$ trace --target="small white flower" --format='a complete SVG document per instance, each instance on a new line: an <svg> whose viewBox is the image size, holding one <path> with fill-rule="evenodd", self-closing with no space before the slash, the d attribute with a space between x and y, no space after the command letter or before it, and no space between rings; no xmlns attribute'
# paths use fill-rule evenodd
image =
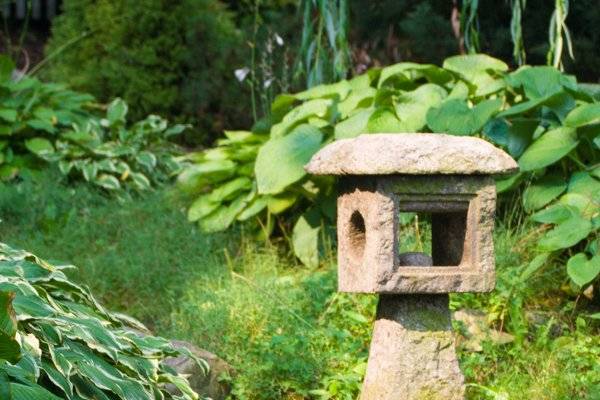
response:
<svg viewBox="0 0 600 400"><path fill-rule="evenodd" d="M277 45L282 46L284 45L284 42L282 38L276 33L274 35L275 40L277 44Z"/></svg>
<svg viewBox="0 0 600 400"><path fill-rule="evenodd" d="M268 78L270 79L265 80L263 83L264 88L269 88L272 83L274 79L272 78Z"/></svg>
<svg viewBox="0 0 600 400"><path fill-rule="evenodd" d="M239 82L243 82L249 73L250 71L251 70L247 67L243 67L245 68L236 69L234 72L236 78Z"/></svg>

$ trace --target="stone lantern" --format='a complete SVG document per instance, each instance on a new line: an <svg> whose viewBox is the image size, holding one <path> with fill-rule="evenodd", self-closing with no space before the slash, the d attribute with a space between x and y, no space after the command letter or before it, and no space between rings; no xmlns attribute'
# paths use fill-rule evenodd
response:
<svg viewBox="0 0 600 400"><path fill-rule="evenodd" d="M367 369L361 396L362 400L436 399L462 399L464 395L464 382L455 353L448 299L449 292L489 292L495 286L493 235L496 194L493 175L511 173L518 169L516 162L506 153L481 139L440 134L408 134L368 134L331 143L314 155L305 169L311 174L339 176L339 194L337 206L338 260L338 289L343 292L376 293L380 295ZM431 222L431 254L401 251L404 239L400 237L399 216L403 211L426 215Z"/></svg>

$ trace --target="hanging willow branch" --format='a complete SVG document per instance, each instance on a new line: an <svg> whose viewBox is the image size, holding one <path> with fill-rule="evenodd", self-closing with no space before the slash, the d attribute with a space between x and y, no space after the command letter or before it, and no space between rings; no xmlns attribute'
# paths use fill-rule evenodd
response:
<svg viewBox="0 0 600 400"><path fill-rule="evenodd" d="M569 8L569 0L555 0L555 9L550 22L549 33L549 40L550 48L547 55L547 63L554 66L556 68L563 69L562 60L563 49L566 41L567 50L572 60L574 58L571 39L569 31L565 21L567 17Z"/></svg>
<svg viewBox="0 0 600 400"><path fill-rule="evenodd" d="M463 0L461 14L461 23L464 45L468 53L476 53L480 50L479 35L478 5L479 0Z"/></svg>
<svg viewBox="0 0 600 400"><path fill-rule="evenodd" d="M349 17L348 0L302 0L301 7L303 11L303 29L300 49L296 66L295 77L306 77L306 86L310 87L320 84L344 79L350 66L350 49L348 41Z"/></svg>
<svg viewBox="0 0 600 400"><path fill-rule="evenodd" d="M510 26L511 37L513 44L513 55L515 62L519 65L525 64L526 60L526 54L523 40L522 27L522 13L526 6L526 0L511 0L512 16Z"/></svg>

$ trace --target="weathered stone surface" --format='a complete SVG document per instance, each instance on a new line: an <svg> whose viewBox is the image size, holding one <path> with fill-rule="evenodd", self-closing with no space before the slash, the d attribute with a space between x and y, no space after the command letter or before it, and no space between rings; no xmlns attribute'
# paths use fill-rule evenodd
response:
<svg viewBox="0 0 600 400"><path fill-rule="evenodd" d="M483 350L482 345L484 341L490 341L497 345L505 344L514 341L514 336L502 331L497 330L490 327L487 321L487 314L478 310L462 309L452 313L453 320L458 321L464 328L464 335L459 336L460 345L468 350L478 352Z"/></svg>
<svg viewBox="0 0 600 400"><path fill-rule="evenodd" d="M192 389L202 396L207 396L213 400L224 400L229 394L231 390L230 385L222 380L222 376L232 376L234 372L233 368L227 363L215 355L192 344L184 341L172 340L171 343L176 348L187 348L191 353L207 362L210 369L207 376L196 361L189 357L184 355L165 359L165 363L177 371L178 373L187 377ZM178 394L178 390L175 386L171 385L167 389L173 394Z"/></svg>
<svg viewBox="0 0 600 400"><path fill-rule="evenodd" d="M454 349L454 338L451 326L450 312L448 308L448 295L444 294L432 295L381 295L379 302L366 373L360 400L456 400L464 398L464 381Z"/></svg>
<svg viewBox="0 0 600 400"><path fill-rule="evenodd" d="M518 165L508 154L480 138L455 136L443 134L405 133L401 134L364 134L352 139L338 140L328 145L315 154L306 167L308 173L323 175L383 175L396 174L419 175L442 174L507 174L518 170Z"/></svg>
<svg viewBox="0 0 600 400"><path fill-rule="evenodd" d="M352 176L341 178L338 202L338 289L344 292L391 293L421 293L484 292L492 290L495 283L493 237L495 202L495 185L491 176L445 175L422 176L392 175L388 176ZM400 259L399 251L400 245L398 214L402 211L431 213L432 223L432 252L433 266L426 267L411 263L409 259Z"/></svg>

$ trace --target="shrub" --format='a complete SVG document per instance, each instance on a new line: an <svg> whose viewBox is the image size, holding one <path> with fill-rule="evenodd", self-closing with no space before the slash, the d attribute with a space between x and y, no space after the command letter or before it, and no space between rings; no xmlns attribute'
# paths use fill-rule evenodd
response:
<svg viewBox="0 0 600 400"><path fill-rule="evenodd" d="M77 89L91 93L105 103L116 97L122 97L131 106L133 117L139 119L151 112L167 116L180 116L188 120L198 120L202 128L217 129L237 115L243 115L240 111L241 103L235 100L239 95L239 84L232 78L242 43L229 14L219 0L188 0L177 2L161 0L125 0L113 1L67 0L63 2L63 13L54 20L52 36L47 47L47 54L61 51L60 56L53 58L47 75L53 80L67 82ZM74 41L75 43L61 50L63 46Z"/></svg>
<svg viewBox="0 0 600 400"><path fill-rule="evenodd" d="M94 110L99 107L92 96L72 91L61 85L44 83L29 77L15 82L9 77L15 65L3 55L0 60L4 67L0 77L0 131L6 139L0 142L0 176L4 179L14 178L22 169L41 168L48 162L56 162L63 173L74 178L81 178L107 190L132 189L139 191L146 190L165 181L178 171L179 165L174 156L180 150L166 139L185 131L185 125L168 125L167 121L155 115L151 115L136 123L129 125L126 120L128 105L120 99L116 99L107 107L106 118L100 118Z"/></svg>
<svg viewBox="0 0 600 400"><path fill-rule="evenodd" d="M179 375L163 363L165 357L181 355L181 350L176 350L167 340L142 334L145 329L140 323L127 316L110 312L103 308L86 289L69 280L63 272L73 266L53 265L25 251L14 249L2 243L0 247L0 370L0 391L2 398L10 400L75 398L136 399L176 398L165 389L167 384L174 384L182 393L181 399L197 399L198 395L191 389L185 377ZM195 358L202 368L207 369L206 362Z"/></svg>
<svg viewBox="0 0 600 400"><path fill-rule="evenodd" d="M194 206L202 206L203 212L198 214L195 207L190 208L190 220L200 219L201 227L212 229L224 229L236 220L246 219L249 214L259 219L262 226L272 230L274 217L280 216L284 230L294 223L290 241L297 256L305 263L311 265L318 263L318 246L325 233L324 227L333 222L335 204L332 197L332 179L307 176L303 166L319 148L334 140L354 137L362 133L443 132L455 135L478 135L502 147L518 161L521 172L497 184L500 192L524 188L522 209L526 212L533 212L554 203L550 210L535 214L534 219L545 224L556 224L540 241L539 248L542 254L532 269L545 265L550 258L561 260L571 252L583 252L594 258L579 254L568 260L572 267L567 269L574 282L582 285L598 275L597 234L599 226L600 170L598 166L600 108L597 99L579 86L574 78L551 67L523 67L511 73L502 61L484 55L448 57L442 67L424 64L402 63L370 71L351 80L320 86L292 95L281 95L273 103L269 139L257 149L249 145L223 141L215 148L191 157L197 162L179 176L180 185L199 194ZM249 156L242 174L233 160L240 152L240 145ZM575 270L586 271L586 279L575 278ZM254 162L252 183L247 171ZM263 137L256 133L245 133L250 137Z"/></svg>

